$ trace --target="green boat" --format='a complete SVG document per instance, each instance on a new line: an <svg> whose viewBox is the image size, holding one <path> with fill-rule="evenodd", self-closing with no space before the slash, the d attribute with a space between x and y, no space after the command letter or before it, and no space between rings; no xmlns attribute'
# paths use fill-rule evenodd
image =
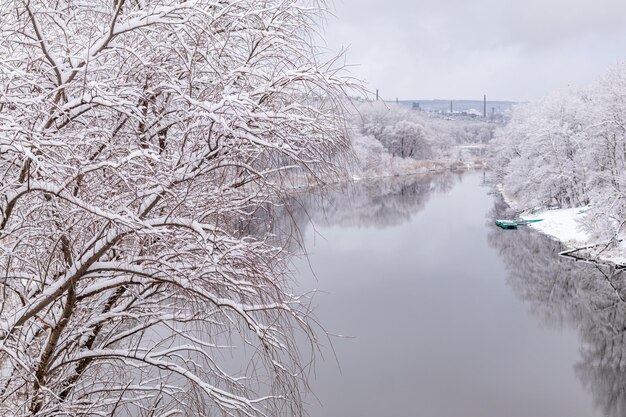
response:
<svg viewBox="0 0 626 417"><path fill-rule="evenodd" d="M517 229L521 225L526 225L531 223L535 223L543 220L544 219L523 220L525 219L514 220L510 220L496 219L495 224L499 227L506 230L513 230Z"/></svg>

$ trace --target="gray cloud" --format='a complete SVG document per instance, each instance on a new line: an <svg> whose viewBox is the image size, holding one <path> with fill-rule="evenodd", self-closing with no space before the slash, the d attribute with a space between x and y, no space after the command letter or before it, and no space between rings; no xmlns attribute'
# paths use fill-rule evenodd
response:
<svg viewBox="0 0 626 417"><path fill-rule="evenodd" d="M347 61L358 64L352 71L356 77L365 79L371 90L379 88L385 98L464 98L481 97L484 92L494 99L530 100L554 89L576 84L586 84L605 71L608 66L626 57L626 3L622 0L527 0L523 1L499 0L441 0L435 1L413 0L337 0L334 6L335 17L328 21L326 35L329 48L337 50L342 46L349 46Z"/></svg>

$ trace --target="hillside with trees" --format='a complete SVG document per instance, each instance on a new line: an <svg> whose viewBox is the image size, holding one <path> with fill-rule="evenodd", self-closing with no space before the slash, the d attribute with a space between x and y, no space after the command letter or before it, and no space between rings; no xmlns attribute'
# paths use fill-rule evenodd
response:
<svg viewBox="0 0 626 417"><path fill-rule="evenodd" d="M522 209L535 208L561 208L590 206L584 219L583 226L594 240L616 244L623 235L626 216L626 64L620 63L612 68L592 85L585 88L572 88L554 93L539 101L516 107L510 122L506 127L498 131L494 140L492 164L498 182L502 185L504 193Z"/></svg>

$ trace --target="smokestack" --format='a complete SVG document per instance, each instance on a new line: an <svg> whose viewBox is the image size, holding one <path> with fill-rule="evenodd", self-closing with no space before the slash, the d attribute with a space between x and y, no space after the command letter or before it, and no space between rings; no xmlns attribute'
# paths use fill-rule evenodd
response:
<svg viewBox="0 0 626 417"><path fill-rule="evenodd" d="M486 93L484 96L484 110L483 114L484 118L486 118L487 110L487 104Z"/></svg>

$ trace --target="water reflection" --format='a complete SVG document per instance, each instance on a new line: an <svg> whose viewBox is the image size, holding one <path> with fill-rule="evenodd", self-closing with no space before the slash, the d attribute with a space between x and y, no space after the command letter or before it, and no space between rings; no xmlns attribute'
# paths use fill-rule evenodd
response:
<svg viewBox="0 0 626 417"><path fill-rule="evenodd" d="M311 215L311 219L315 224L323 226L358 227L370 227L383 228L400 225L407 222L423 208L434 193L448 192L459 179L462 174L448 173L433 175L396 177L345 184L331 188L324 194L313 192L302 195L300 201L301 206Z"/></svg>
<svg viewBox="0 0 626 417"><path fill-rule="evenodd" d="M626 415L626 302L626 277L623 271L607 266L601 266L578 262L557 255L562 249L560 244L549 238L525 228L515 231L502 231L493 227L489 237L490 245L498 250L507 267L509 284L518 297L529 303L533 312L545 322L553 326L574 326L581 336L581 359L575 366L576 375L593 396L595 406L607 417L620 417ZM507 217L506 206L498 200L488 219Z"/></svg>
<svg viewBox="0 0 626 417"><path fill-rule="evenodd" d="M484 221L494 203L480 172L443 177L395 179L392 183L362 184L330 192L323 199L309 194L301 196L314 224L304 235L310 258L296 265L301 293L314 287L323 290L314 299L316 315L327 331L351 336L332 339L333 349L322 339L324 360L318 360L312 388L319 401L309 396L308 414L313 417L448 416L515 417L586 417L599 415L593 411L590 395L586 395L571 366L580 358L575 331L553 332L541 325L505 282L506 270L496 250L488 244L488 236L494 226ZM336 354L341 368L340 373L334 359Z"/></svg>
<svg viewBox="0 0 626 417"><path fill-rule="evenodd" d="M302 244L304 235L311 226L365 227L384 228L406 223L424 207L434 193L447 193L462 178L463 172L431 174L386 178L329 185L323 188L315 188L289 194L280 203L261 205L252 216L241 217L237 229L244 235L267 239L269 235L278 246L290 248L298 252L294 247Z"/></svg>

